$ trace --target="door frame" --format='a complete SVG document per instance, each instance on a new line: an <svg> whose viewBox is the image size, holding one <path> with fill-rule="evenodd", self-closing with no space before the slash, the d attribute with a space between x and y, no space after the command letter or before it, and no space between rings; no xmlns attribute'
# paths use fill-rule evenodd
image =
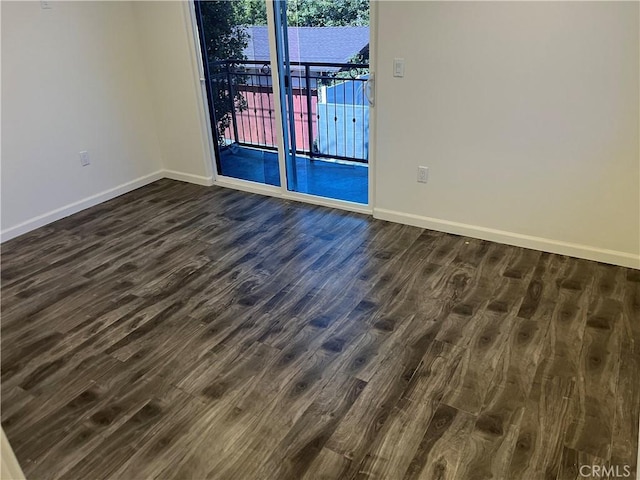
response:
<svg viewBox="0 0 640 480"><path fill-rule="evenodd" d="M25 476L6 436L4 431L0 426L0 478L15 480L25 480Z"/></svg>
<svg viewBox="0 0 640 480"><path fill-rule="evenodd" d="M213 170L213 185L214 185L296 201L372 215L375 205L375 177L377 124L375 102L375 86L377 42L377 0L370 0L369 61L369 70L373 93L374 103L369 110L368 204L362 204L297 192L288 190L284 154L283 121L281 108L275 108L280 179L280 187L230 177L220 174L217 167L218 154L208 109L210 100L206 83L204 60L201 48L201 39L195 11L196 7L194 0L187 0L184 4L188 26L191 30L193 59L200 86L200 113L203 138L208 139L209 163L205 168ZM272 65L277 65L275 28L268 28L270 52ZM274 97L280 98L280 89L277 68L271 68L274 92ZM274 12L270 0L264 0L267 4L267 19L274 26Z"/></svg>

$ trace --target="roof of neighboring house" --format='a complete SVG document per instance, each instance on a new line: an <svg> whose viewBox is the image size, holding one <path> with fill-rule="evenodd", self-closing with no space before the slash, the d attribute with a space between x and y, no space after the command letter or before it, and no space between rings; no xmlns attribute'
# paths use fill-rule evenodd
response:
<svg viewBox="0 0 640 480"><path fill-rule="evenodd" d="M310 62L346 63L355 55L362 51L369 43L369 26L355 27L288 27L289 50L290 60L294 62ZM249 35L248 45L243 52L249 60L269 60L269 43L267 26L249 26L246 31Z"/></svg>

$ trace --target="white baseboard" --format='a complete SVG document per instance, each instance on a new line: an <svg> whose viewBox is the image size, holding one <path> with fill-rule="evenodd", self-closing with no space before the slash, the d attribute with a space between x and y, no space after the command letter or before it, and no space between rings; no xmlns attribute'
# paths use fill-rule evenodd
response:
<svg viewBox="0 0 640 480"><path fill-rule="evenodd" d="M631 268L640 269L640 255L560 241L477 226L379 208L375 208L372 213L375 218L443 232L461 235L527 248L592 260ZM41 215L0 232L0 242L6 241L35 229L126 193L163 178L167 178L211 187L214 183L214 178L167 170L158 171ZM249 186L242 182L237 183L220 179L215 184L280 197L284 196L278 188L263 185ZM291 197L296 200L309 200ZM369 213L363 208L363 213ZM350 205L349 210L354 209Z"/></svg>
<svg viewBox="0 0 640 480"><path fill-rule="evenodd" d="M631 253L605 249L521 234L455 222L379 208L375 208L373 214L375 218L437 231L471 237L489 241L564 255L632 268L640 269L640 255Z"/></svg>
<svg viewBox="0 0 640 480"><path fill-rule="evenodd" d="M78 212L126 193L158 180L164 177L163 171L158 171L136 179L62 207L38 216L17 225L4 230L0 232L0 242L6 241L33 230Z"/></svg>
<svg viewBox="0 0 640 480"><path fill-rule="evenodd" d="M283 199L289 200L343 210L357 213L361 213L371 215L373 210L370 207L350 202L339 201L328 198L288 191L284 191L279 187L241 180L223 176L219 176L214 183L214 185L237 190L265 195Z"/></svg>
<svg viewBox="0 0 640 480"><path fill-rule="evenodd" d="M83 199L35 217L17 225L1 231L0 234L0 243L11 239L71 215L78 212L139 188L162 178L166 178L207 186L213 185L213 177L207 177L189 174L170 170L161 170L120 185Z"/></svg>
<svg viewBox="0 0 640 480"><path fill-rule="evenodd" d="M197 175L189 174L171 170L163 170L162 172L164 177L175 180L191 183L204 186L210 186L214 184L212 175L208 177Z"/></svg>

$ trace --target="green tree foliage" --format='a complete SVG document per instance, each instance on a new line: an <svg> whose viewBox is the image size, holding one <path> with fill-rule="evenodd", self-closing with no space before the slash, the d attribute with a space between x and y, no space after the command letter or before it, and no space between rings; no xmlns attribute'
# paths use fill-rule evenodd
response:
<svg viewBox="0 0 640 480"><path fill-rule="evenodd" d="M342 26L369 26L369 0L289 0L287 12L289 26L321 27ZM262 0L234 0L239 21L245 25L266 25L266 3Z"/></svg>
<svg viewBox="0 0 640 480"><path fill-rule="evenodd" d="M201 18L201 26L210 76L212 101L220 139L224 138L224 132L231 124L231 113L234 107L239 110L246 108L246 102L244 98L236 87L242 81L242 77L235 75L228 75L227 65L218 62L229 59L245 59L243 52L248 43L248 35L241 25L236 3L228 0L210 0L199 3Z"/></svg>
<svg viewBox="0 0 640 480"><path fill-rule="evenodd" d="M234 3L238 20L243 25L267 25L266 4L264 0L234 0L233 3Z"/></svg>
<svg viewBox="0 0 640 480"><path fill-rule="evenodd" d="M348 26L365 26L369 25L369 0L289 0L288 5L287 17L290 26L323 27Z"/></svg>

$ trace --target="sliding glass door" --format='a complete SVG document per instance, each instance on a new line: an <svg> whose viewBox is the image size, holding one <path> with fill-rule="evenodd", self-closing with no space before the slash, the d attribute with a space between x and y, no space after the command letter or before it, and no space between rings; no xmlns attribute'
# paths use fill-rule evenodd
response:
<svg viewBox="0 0 640 480"><path fill-rule="evenodd" d="M366 205L368 201L369 115L369 0L278 0L265 2L260 0L198 1L196 5L203 55L208 61L206 73L210 110L216 147L218 173L224 176L279 186L292 195L303 194Z"/></svg>

